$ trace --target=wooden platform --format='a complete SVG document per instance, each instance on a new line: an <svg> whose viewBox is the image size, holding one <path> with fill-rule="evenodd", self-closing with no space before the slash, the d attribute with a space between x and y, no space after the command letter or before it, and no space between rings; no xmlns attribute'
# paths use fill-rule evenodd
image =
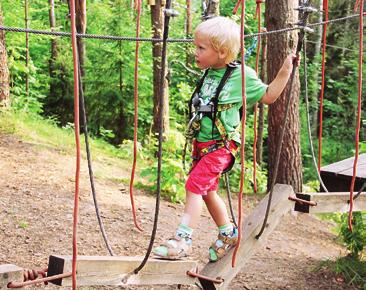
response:
<svg viewBox="0 0 366 290"><path fill-rule="evenodd" d="M320 193L312 193L302 194L301 198L310 201L316 202L317 206L309 206L305 205L299 206L297 210L302 212L309 213L345 213L349 211L349 200L350 196L349 192L324 192ZM366 192L362 192L358 197L353 203L353 211L366 211Z"/></svg>
<svg viewBox="0 0 366 290"><path fill-rule="evenodd" d="M5 265L0 265L0 290L10 289L7 286L9 282L16 281L23 281L23 268L21 268L15 265L11 264L3 264Z"/></svg>
<svg viewBox="0 0 366 290"><path fill-rule="evenodd" d="M196 279L186 275L187 271L195 269L197 265L196 261L185 260L173 261L154 259L149 259L144 268L137 274L132 273L140 264L144 257L121 257L99 256L78 256L77 261L77 286L94 286L98 285L111 286L142 285L147 285L162 284L166 285L185 284L190 285L195 283ZM48 276L51 276L64 273L72 272L72 256L50 256L48 268ZM61 286L72 286L72 282L71 277L53 281L54 284Z"/></svg>
<svg viewBox="0 0 366 290"><path fill-rule="evenodd" d="M345 192L350 190L350 186L353 173L353 169L354 157L353 157L322 167L320 171L320 175L325 185L330 192ZM355 191L358 191L366 180L366 154L360 154L358 158L357 169L357 173L355 183ZM324 188L320 188L321 193L325 191Z"/></svg>
<svg viewBox="0 0 366 290"><path fill-rule="evenodd" d="M263 233L259 239L255 238L261 228L265 214L268 200L268 195L264 198L247 218L243 221L242 232L242 239L240 247L237 254L237 264L235 268L232 268L231 263L232 259L233 249L225 256L216 263L208 263L201 272L204 275L211 277L219 277L224 279L224 281L220 286L211 282L200 279L201 287L206 290L221 289L230 289L230 284L232 280L256 251L263 246L269 236L280 222L283 216L290 212L294 205L288 198L290 195L294 195L292 187L288 185L276 184L273 190L271 208L267 222L267 225Z"/></svg>
<svg viewBox="0 0 366 290"><path fill-rule="evenodd" d="M273 191L272 204L268 219L266 228L259 240L255 238L263 222L267 205L268 195L264 198L248 217L243 221L242 232L242 241L237 256L237 264L235 268L231 267L232 250L222 259L215 263L208 263L199 273L214 278L220 277L225 281L221 284L216 284L200 279L192 278L185 273L189 270L194 271L197 265L196 261L183 260L181 261L167 261L154 259L150 259L144 268L136 275L131 272L140 264L142 257L109 257L87 256L79 256L77 260L77 286L94 286L98 285L113 286L144 285L152 285L156 284L173 285L181 284L190 285L200 282L202 289L228 289L230 282L242 268L252 255L263 245L267 238L277 226L283 216L289 212L294 206L293 202L288 200L289 195L295 195L291 186L277 184ZM71 272L72 270L72 256L50 256L48 270L48 276ZM65 278L52 282L61 286L72 286L71 278Z"/></svg>

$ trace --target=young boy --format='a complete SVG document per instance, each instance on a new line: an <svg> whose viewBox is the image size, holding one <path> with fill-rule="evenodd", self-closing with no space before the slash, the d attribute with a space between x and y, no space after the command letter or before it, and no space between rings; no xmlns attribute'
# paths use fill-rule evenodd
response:
<svg viewBox="0 0 366 290"><path fill-rule="evenodd" d="M199 159L191 170L186 183L186 202L183 216L174 236L164 244L154 249L153 253L160 258L169 259L177 259L187 256L191 250L193 229L197 226L204 201L219 231L218 238L209 249L209 260L215 262L226 254L228 250L236 244L238 236L238 231L230 221L225 203L217 193L219 178L222 172L232 165L234 158L232 154L240 143L240 134L237 129L240 124L240 115L239 110L242 105L241 80L241 68L239 64L231 72L225 82L216 101L215 117L210 114L204 114L199 121L199 128L196 134L195 147ZM197 65L200 69L208 71L198 92L200 103L207 106L215 102L213 98L218 87L230 63L234 61L240 51L240 27L233 21L224 17L216 17L203 22L196 28L194 36L194 44L196 48L195 57ZM246 66L245 70L246 82L246 99L249 106L258 101L267 104L273 103L279 96L285 87L291 73L295 57L292 53L285 60L275 79L267 86L257 77L255 71Z"/></svg>

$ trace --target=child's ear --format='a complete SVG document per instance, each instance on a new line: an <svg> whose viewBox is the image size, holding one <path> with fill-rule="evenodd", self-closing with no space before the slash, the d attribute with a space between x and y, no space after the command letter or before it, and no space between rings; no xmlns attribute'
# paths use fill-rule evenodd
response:
<svg viewBox="0 0 366 290"><path fill-rule="evenodd" d="M219 51L219 58L222 59L226 59L228 55L228 49L226 48L221 48Z"/></svg>

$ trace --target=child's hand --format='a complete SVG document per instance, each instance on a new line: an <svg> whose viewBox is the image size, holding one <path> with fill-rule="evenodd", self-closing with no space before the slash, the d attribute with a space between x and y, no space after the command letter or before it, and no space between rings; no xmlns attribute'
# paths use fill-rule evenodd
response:
<svg viewBox="0 0 366 290"><path fill-rule="evenodd" d="M293 65L299 66L300 62L300 57L297 57L296 54L292 53L290 53L285 59L281 69L282 70L286 71L290 73L292 71L293 67Z"/></svg>

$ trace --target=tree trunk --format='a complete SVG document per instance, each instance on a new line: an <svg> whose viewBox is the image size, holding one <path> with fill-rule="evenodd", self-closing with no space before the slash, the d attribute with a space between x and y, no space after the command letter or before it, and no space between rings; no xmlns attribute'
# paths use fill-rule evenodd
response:
<svg viewBox="0 0 366 290"><path fill-rule="evenodd" d="M274 164L277 147L277 141L280 135L284 118L286 97L291 89L291 101L289 110L288 119L281 151L277 178L276 182L286 184L293 186L295 192L301 192L303 179L302 170L300 143L299 97L299 77L297 70L292 89L288 85L277 101L269 107L268 122L269 120L268 133L269 167L269 175L268 184L271 185L274 172ZM297 32L295 32L273 34L268 36L267 45L268 50L267 59L268 83L274 79L289 51L294 51L297 43ZM269 31L287 27L292 23L297 23L298 16L294 9L298 5L296 0L272 0L266 2L266 6L265 20L266 26Z"/></svg>
<svg viewBox="0 0 366 290"><path fill-rule="evenodd" d="M55 74L56 68L56 61L58 53L57 48L57 39L52 37L51 42L51 56L49 62L49 74L51 79L50 84L50 94L52 98L56 97L57 85L55 81L56 77L56 72ZM51 31L55 31L54 30L56 26L55 13L54 0L49 0L49 18Z"/></svg>
<svg viewBox="0 0 366 290"><path fill-rule="evenodd" d="M220 15L220 9L219 11L220 5L220 0L204 0L206 5L206 11L204 11L203 16L204 19L208 19L213 17L216 16Z"/></svg>
<svg viewBox="0 0 366 290"><path fill-rule="evenodd" d="M27 71L26 74L26 94L28 97L29 93L29 36L28 32L25 33L26 41L26 45L25 43L26 51L26 56L25 58ZM28 8L28 0L25 0L24 7L25 19L24 17L25 23L25 28L28 29L29 27Z"/></svg>
<svg viewBox="0 0 366 290"><path fill-rule="evenodd" d="M75 2L76 24L76 29L78 33L80 33L85 34L86 30L87 21L86 14L86 0L77 0ZM85 45L83 39L83 38L78 37L77 40L78 51L79 55L78 54L80 65L80 76L83 77L85 76L85 71L84 67L85 59ZM85 89L85 87L82 88Z"/></svg>
<svg viewBox="0 0 366 290"><path fill-rule="evenodd" d="M188 38L192 37L193 30L192 29L192 19L191 8L192 10L191 4L191 0L186 0L186 6L187 10L186 19L186 37ZM186 56L186 66L191 67L194 61L194 55L192 51L193 50L187 49Z"/></svg>
<svg viewBox="0 0 366 290"><path fill-rule="evenodd" d="M165 77L164 84L164 88L160 88L161 81L160 81L162 62L161 64L162 54L162 42L153 42L152 54L153 58L153 114L153 132L158 134L159 130L159 110L161 94L163 94L164 107L163 116L163 133L169 132L169 111L168 88L168 81ZM153 31L152 37L161 39L162 37L164 21L163 18L164 0L156 0L155 5L151 5L151 20ZM166 62L165 67L166 69L164 75L167 76L168 66Z"/></svg>
<svg viewBox="0 0 366 290"><path fill-rule="evenodd" d="M0 30L0 107L8 107L10 104L9 80L9 72L7 62L7 55L5 43L5 32L2 30ZM0 25L3 25L3 20L1 4L0 5Z"/></svg>
<svg viewBox="0 0 366 290"><path fill-rule="evenodd" d="M263 103L259 102L258 107L258 131L257 136L256 157L257 162L260 166L263 160L263 138L264 128L265 112ZM262 54L261 52L260 65L261 70L260 73L260 78L263 82L267 83L266 65L267 61L267 37L265 36L261 38Z"/></svg>

